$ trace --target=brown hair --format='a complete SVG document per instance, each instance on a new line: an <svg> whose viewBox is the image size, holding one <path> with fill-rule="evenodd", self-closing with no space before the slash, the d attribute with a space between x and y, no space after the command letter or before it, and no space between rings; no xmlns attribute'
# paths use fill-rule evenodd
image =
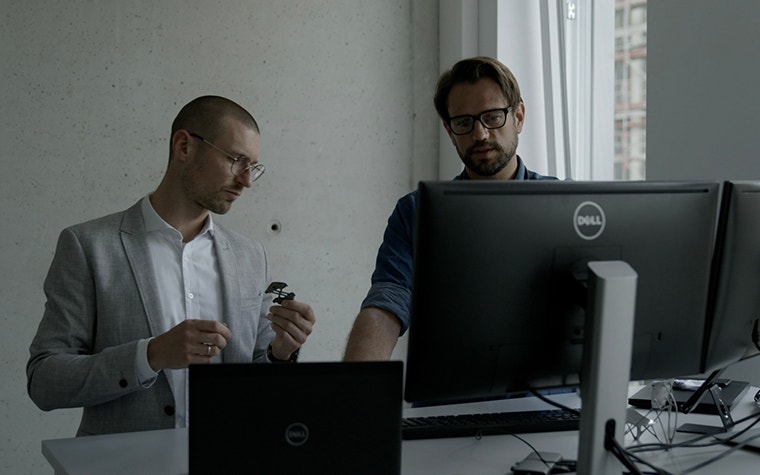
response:
<svg viewBox="0 0 760 475"><path fill-rule="evenodd" d="M439 116L442 120L446 121L450 119L448 108L448 95L455 84L466 83L472 84L483 78L488 78L493 80L499 85L504 96L510 106L514 106L522 102L519 86L516 79L510 70L502 63L491 57L480 56L458 61L453 67L442 74L438 81L434 97L434 103Z"/></svg>

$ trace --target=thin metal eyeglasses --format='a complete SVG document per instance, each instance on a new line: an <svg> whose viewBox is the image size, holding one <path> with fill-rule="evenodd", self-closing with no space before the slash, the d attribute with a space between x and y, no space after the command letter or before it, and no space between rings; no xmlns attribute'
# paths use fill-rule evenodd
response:
<svg viewBox="0 0 760 475"><path fill-rule="evenodd" d="M456 135L462 135L470 133L473 129L476 121L480 122L485 129L496 129L505 126L507 116L512 109L512 106L506 108L494 109L484 111L477 115L462 115L450 118L448 121L449 129Z"/></svg>
<svg viewBox="0 0 760 475"><path fill-rule="evenodd" d="M236 177L243 175L247 171L251 171L251 182L255 181L262 176L265 171L265 168L263 164L254 164L246 157L241 156L237 157L225 151L196 133L189 132L190 136L196 138L205 144L216 150L228 158L232 161L230 171Z"/></svg>

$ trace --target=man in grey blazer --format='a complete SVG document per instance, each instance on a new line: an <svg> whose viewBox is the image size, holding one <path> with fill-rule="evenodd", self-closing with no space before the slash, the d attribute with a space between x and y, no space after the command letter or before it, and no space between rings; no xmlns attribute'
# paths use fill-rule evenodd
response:
<svg viewBox="0 0 760 475"><path fill-rule="evenodd" d="M83 406L83 415L77 436L187 426L187 367L191 364L218 362L293 362L316 322L312 309L305 303L287 299L273 306L273 296L265 292L270 280L268 258L261 244L214 222L210 213L225 214L237 198L265 171L259 162L259 128L254 118L238 104L219 96L203 96L184 106L172 124L168 168L157 189L127 210L67 228L61 234L44 287L47 300L42 320L31 345L27 371L29 396L43 410Z"/></svg>

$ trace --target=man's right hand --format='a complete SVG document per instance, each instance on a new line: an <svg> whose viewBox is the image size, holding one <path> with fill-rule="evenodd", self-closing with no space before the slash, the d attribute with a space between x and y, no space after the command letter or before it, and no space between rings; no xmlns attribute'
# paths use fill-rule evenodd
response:
<svg viewBox="0 0 760 475"><path fill-rule="evenodd" d="M232 335L228 328L222 323L212 320L185 320L168 331L154 338L149 342L147 352L148 362L154 371L165 369L178 369L187 368L190 364L203 363L209 363L212 357L219 355Z"/></svg>

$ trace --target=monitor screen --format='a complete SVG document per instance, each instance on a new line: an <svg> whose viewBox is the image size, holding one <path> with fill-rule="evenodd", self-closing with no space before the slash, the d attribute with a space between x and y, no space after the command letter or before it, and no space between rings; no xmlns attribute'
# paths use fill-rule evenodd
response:
<svg viewBox="0 0 760 475"><path fill-rule="evenodd" d="M752 337L757 338L757 324L760 313L760 182L726 182L723 188L718 237L715 256L715 276L712 301L710 307L711 330L706 353L705 371L719 370L746 357L756 355L758 351Z"/></svg>
<svg viewBox="0 0 760 475"><path fill-rule="evenodd" d="M411 322L409 332L405 397L409 401L444 401L462 398L499 396L512 391L579 385L584 333L586 263L596 260L623 260L638 274L631 379L639 379L696 374L701 371L711 262L714 244L719 192L718 183L453 181L419 183Z"/></svg>

